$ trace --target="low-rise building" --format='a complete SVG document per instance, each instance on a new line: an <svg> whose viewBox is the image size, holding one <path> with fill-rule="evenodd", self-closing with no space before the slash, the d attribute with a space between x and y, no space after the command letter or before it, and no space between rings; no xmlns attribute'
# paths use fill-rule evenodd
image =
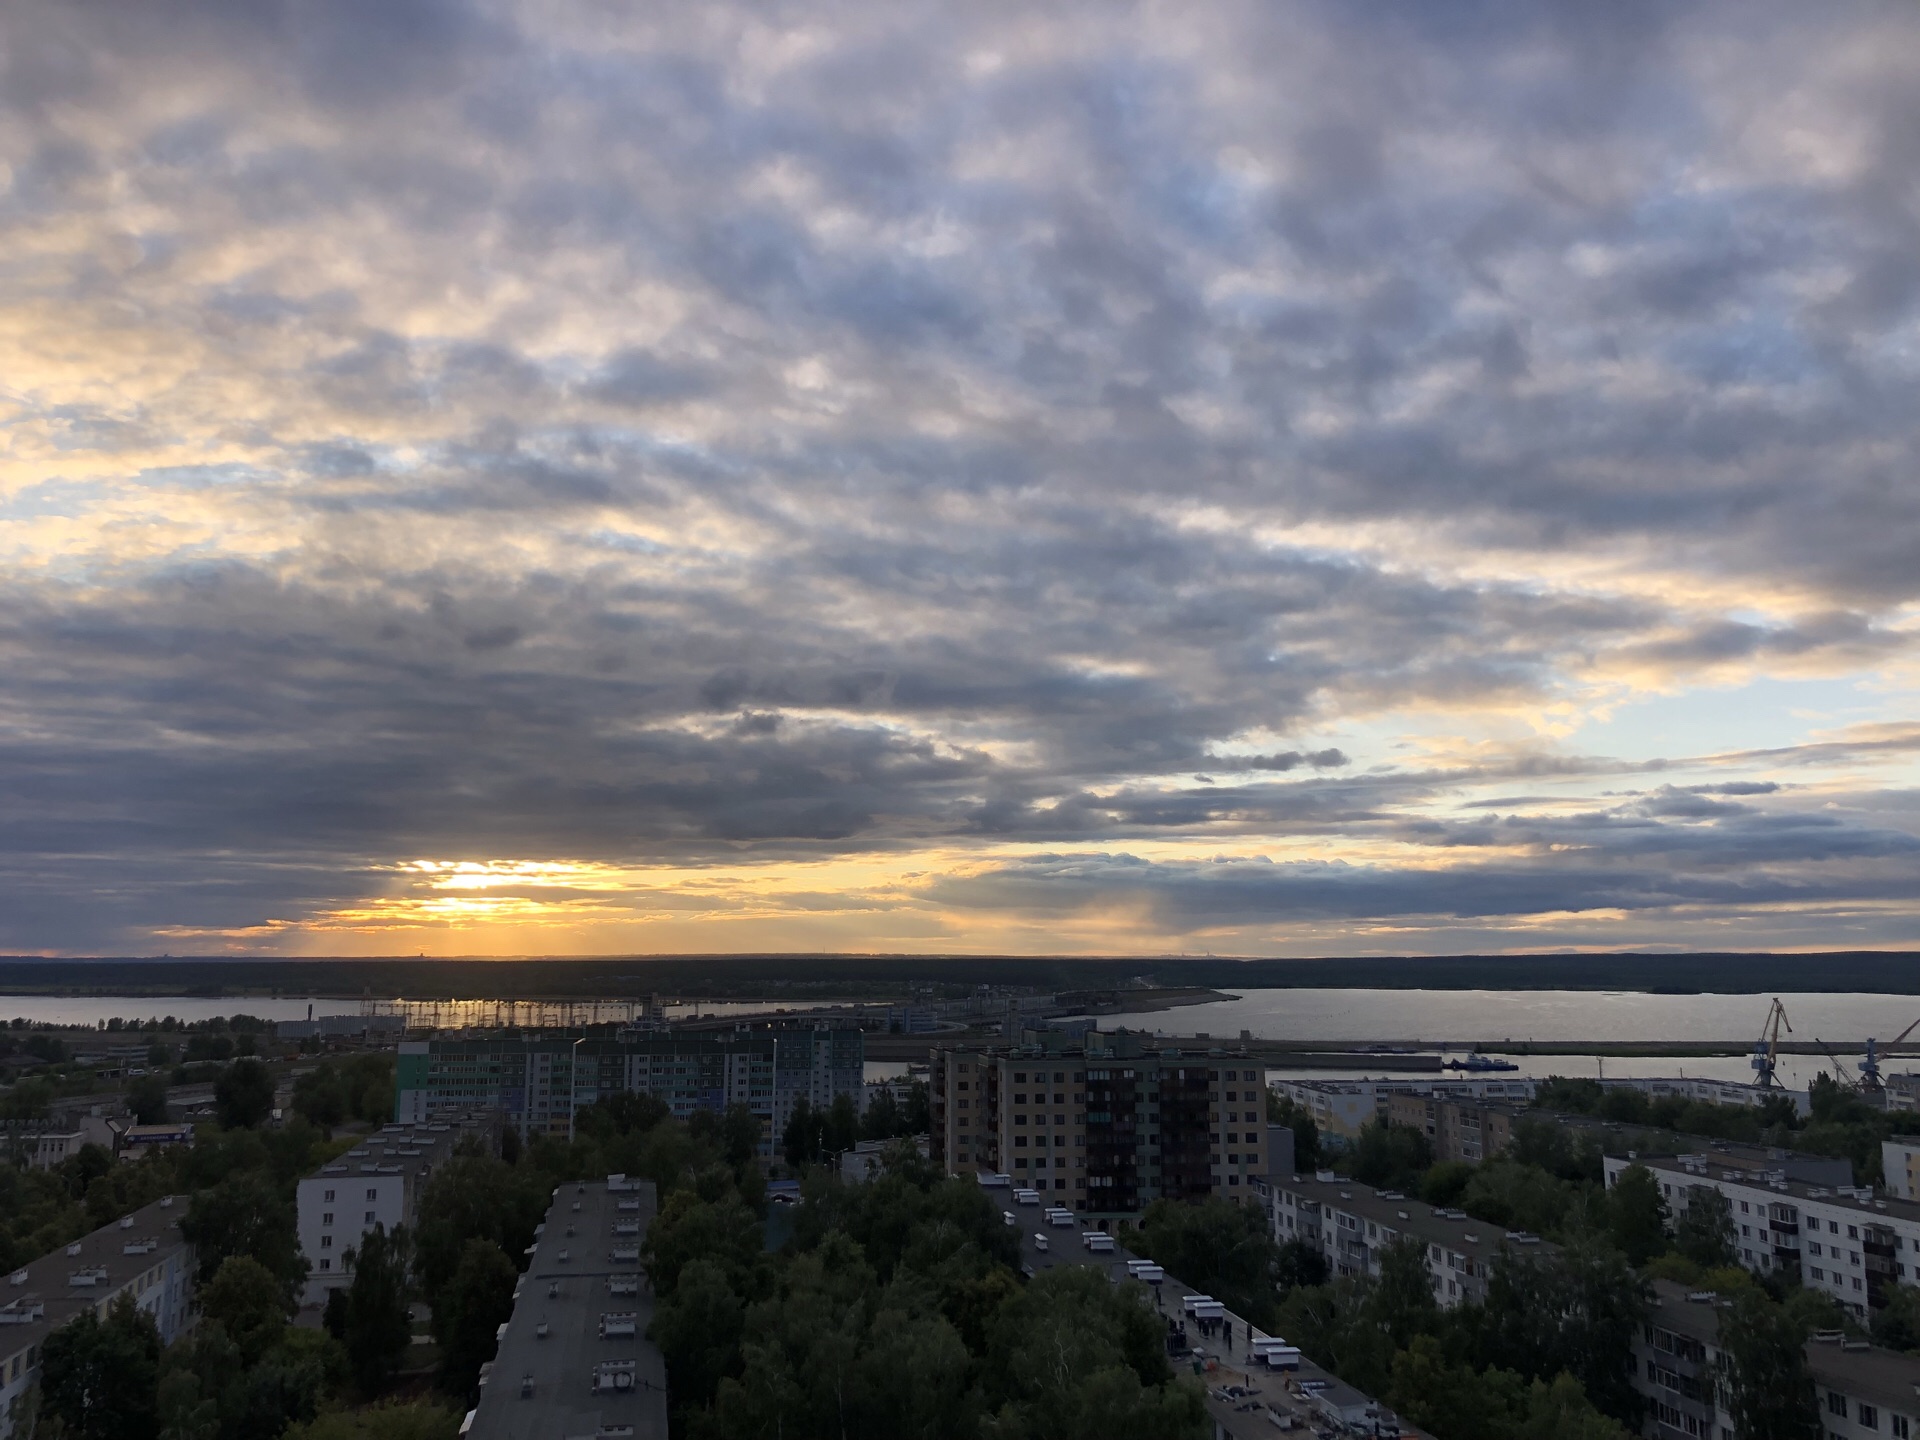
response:
<svg viewBox="0 0 1920 1440"><path fill-rule="evenodd" d="M416 1221L420 1196L435 1169L445 1162L461 1139L475 1137L490 1141L495 1120L487 1111L450 1112L432 1121L413 1125L390 1123L297 1184L296 1225L301 1250L310 1265L302 1296L302 1305L323 1305L329 1291L352 1284L352 1257L377 1224L388 1232Z"/></svg>
<svg viewBox="0 0 1920 1440"><path fill-rule="evenodd" d="M46 1338L89 1309L103 1318L110 1306L124 1294L153 1318L163 1343L170 1343L191 1327L194 1252L180 1235L179 1221L186 1208L186 1197L166 1197L12 1272L0 1288L0 1440L9 1440L29 1406L29 1395L37 1381Z"/></svg>
<svg viewBox="0 0 1920 1440"><path fill-rule="evenodd" d="M1532 1252L1553 1250L1536 1236L1502 1229L1467 1217L1464 1211L1432 1206L1393 1191L1379 1190L1320 1171L1314 1178L1276 1177L1267 1187L1271 1231L1276 1242L1301 1241L1321 1251L1332 1275L1379 1277L1383 1252L1401 1238L1411 1238L1423 1246L1436 1299L1445 1308L1483 1300L1491 1270L1503 1247Z"/></svg>
<svg viewBox="0 0 1920 1440"><path fill-rule="evenodd" d="M1654 1099L1674 1098L1720 1105L1757 1107L1772 1099L1783 1099L1791 1103L1801 1117L1811 1114L1810 1092L1744 1082L1681 1077L1626 1077L1604 1079L1598 1082L1605 1089L1635 1089Z"/></svg>
<svg viewBox="0 0 1920 1440"><path fill-rule="evenodd" d="M536 1239L529 1266L515 1287L513 1314L501 1329L496 1358L483 1370L480 1401L461 1429L468 1440L553 1440L558 1437L618 1437L622 1440L667 1440L668 1396L663 1355L646 1337L655 1306L638 1258L647 1228L658 1211L654 1184L614 1175L604 1180L559 1185Z"/></svg>
<svg viewBox="0 0 1920 1440"><path fill-rule="evenodd" d="M932 1157L950 1174L1005 1173L1015 1186L1048 1192L1046 1198L1092 1217L1121 1218L1135 1215L1157 1198L1198 1199L1211 1195L1257 1202L1253 1182L1268 1175L1264 1077L1260 1066L1244 1054L1218 1050L1204 1054L1147 1049L1148 1036L1090 1031L1077 1038L1061 1032L1032 1032L1042 1043L1012 1047L935 1048L931 1056Z"/></svg>
<svg viewBox="0 0 1920 1440"><path fill-rule="evenodd" d="M1634 1339L1632 1385L1647 1402L1646 1435L1662 1440L1721 1440L1736 1433L1715 1376L1720 1357L1720 1319L1726 1309L1711 1292L1690 1292L1668 1281L1655 1280L1652 1310ZM1830 1440L1912 1440L1920 1423L1920 1359L1831 1335L1809 1341L1806 1352L1823 1428Z"/></svg>
<svg viewBox="0 0 1920 1440"><path fill-rule="evenodd" d="M1736 1245L1739 1262L1759 1274L1785 1273L1809 1288L1829 1294L1860 1316L1882 1305L1893 1285L1920 1282L1920 1203L1877 1195L1870 1187L1811 1185L1788 1178L1784 1171L1731 1166L1716 1152L1662 1156L1606 1156L1604 1163L1606 1185L1611 1188L1631 1165L1641 1165L1652 1173L1665 1203L1674 1214L1685 1210L1696 1187L1715 1190L1727 1199L1737 1231Z"/></svg>
<svg viewBox="0 0 1920 1440"><path fill-rule="evenodd" d="M1458 1079L1397 1078L1393 1079L1280 1079L1272 1082L1272 1089L1308 1112L1322 1132L1353 1139L1368 1122L1390 1120L1394 1097L1501 1102L1523 1105L1530 1103L1538 1082L1530 1077L1505 1076Z"/></svg>

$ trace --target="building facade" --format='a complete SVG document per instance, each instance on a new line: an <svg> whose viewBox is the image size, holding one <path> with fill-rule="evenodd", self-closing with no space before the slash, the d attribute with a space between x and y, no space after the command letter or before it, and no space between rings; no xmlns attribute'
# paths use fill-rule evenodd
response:
<svg viewBox="0 0 1920 1440"><path fill-rule="evenodd" d="M1536 1236L1513 1234L1466 1216L1463 1211L1431 1206L1392 1191L1374 1189L1321 1171L1315 1178L1276 1177L1264 1187L1272 1234L1277 1243L1302 1242L1322 1252L1332 1275L1379 1277L1383 1252L1400 1239L1409 1238L1423 1246L1436 1300L1444 1308L1483 1301L1493 1265L1503 1246L1522 1251L1552 1250Z"/></svg>
<svg viewBox="0 0 1920 1440"><path fill-rule="evenodd" d="M1882 1142L1882 1165L1885 1187L1892 1196L1909 1201L1920 1199L1920 1140L1910 1137L1901 1137Z"/></svg>
<svg viewBox="0 0 1920 1440"><path fill-rule="evenodd" d="M1736 1434L1732 1416L1724 1409L1715 1371L1720 1359L1719 1320L1724 1308L1710 1292L1689 1292L1669 1281L1655 1280L1653 1308L1636 1337L1633 1349L1633 1386L1648 1403L1643 1433L1658 1440L1723 1440ZM1858 1342L1842 1342L1837 1335L1809 1341L1806 1352L1822 1426L1828 1440L1913 1440L1920 1415L1920 1359Z"/></svg>
<svg viewBox="0 0 1920 1440"><path fill-rule="evenodd" d="M45 1341L51 1333L89 1310L104 1318L109 1307L124 1294L154 1319L163 1344L171 1343L192 1325L194 1251L180 1236L179 1219L185 1213L187 1197L165 1197L11 1273L0 1288L0 1440L26 1433L22 1423L30 1411Z"/></svg>
<svg viewBox="0 0 1920 1440"><path fill-rule="evenodd" d="M1432 1143L1435 1160L1477 1164L1501 1154L1511 1142L1516 1119L1522 1112L1506 1102L1430 1093L1426 1094L1394 1094L1389 1097L1387 1118L1391 1123L1422 1131Z"/></svg>
<svg viewBox="0 0 1920 1440"><path fill-rule="evenodd" d="M1017 1187L1046 1191L1048 1199L1091 1216L1119 1218L1136 1214L1157 1198L1257 1200L1252 1181L1267 1174L1264 1078L1260 1065L1242 1055L1147 1052L1136 1036L1091 1032L1077 1039L1060 1034L1043 1036L1043 1043L1019 1047L934 1049L931 1056L932 1155L950 1174L1005 1173Z"/></svg>
<svg viewBox="0 0 1920 1440"><path fill-rule="evenodd" d="M1271 1082L1274 1090L1307 1112L1322 1132L1353 1139L1367 1122L1390 1120L1394 1097L1491 1101L1527 1105L1533 1098L1537 1081L1523 1077L1458 1079L1282 1079Z"/></svg>
<svg viewBox="0 0 1920 1440"><path fill-rule="evenodd" d="M352 1283L352 1258L377 1224L390 1234L397 1226L415 1224L420 1196L436 1168L445 1162L461 1139L471 1136L490 1143L494 1121L487 1111L448 1112L416 1124L391 1123L298 1183L296 1199L296 1234L310 1270L301 1297L303 1306L324 1304L328 1292Z"/></svg>
<svg viewBox="0 0 1920 1440"><path fill-rule="evenodd" d="M1628 1168L1638 1163L1652 1174L1671 1213L1684 1212L1696 1187L1716 1190L1729 1201L1736 1229L1739 1262L1759 1274L1784 1273L1808 1287L1831 1295L1859 1316L1883 1305L1892 1286L1920 1282L1920 1203L1880 1197L1869 1187L1811 1185L1787 1178L1783 1172L1726 1167L1711 1153L1673 1156L1605 1157L1605 1183L1611 1188Z"/></svg>
<svg viewBox="0 0 1920 1440"><path fill-rule="evenodd" d="M863 1100L864 1036L854 1027L758 1025L719 1031L634 1030L599 1034L486 1034L401 1043L396 1070L396 1117L413 1124L444 1110L480 1106L495 1110L520 1133L571 1136L575 1113L615 1093L645 1093L659 1098L681 1120L702 1109L718 1112L733 1104L745 1104L762 1122L761 1154L770 1155L799 1101L824 1109L843 1094L858 1108Z"/></svg>

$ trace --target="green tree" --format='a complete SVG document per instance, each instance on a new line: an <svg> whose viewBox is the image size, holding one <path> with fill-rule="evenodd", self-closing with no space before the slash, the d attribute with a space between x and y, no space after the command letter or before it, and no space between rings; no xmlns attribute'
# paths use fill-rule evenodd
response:
<svg viewBox="0 0 1920 1440"><path fill-rule="evenodd" d="M286 1430L283 1440L456 1440L462 1418L459 1413L425 1401L393 1402L355 1410L331 1412Z"/></svg>
<svg viewBox="0 0 1920 1440"><path fill-rule="evenodd" d="M910 1082L906 1104L902 1107L901 1128L899 1133L907 1135L929 1134L931 1130L931 1114L930 1091L927 1082L917 1079Z"/></svg>
<svg viewBox="0 0 1920 1440"><path fill-rule="evenodd" d="M1439 1312L1424 1242L1405 1235L1384 1248L1380 1257L1380 1272L1368 1296L1368 1309L1376 1324L1387 1334L1396 1349L1405 1348L1416 1334L1431 1334L1438 1328Z"/></svg>
<svg viewBox="0 0 1920 1440"><path fill-rule="evenodd" d="M229 1256L253 1256L279 1279L290 1301L306 1277L307 1263L299 1251L293 1208L266 1177L253 1169L231 1174L211 1189L196 1191L181 1222L182 1236L195 1246L200 1284L209 1283Z"/></svg>
<svg viewBox="0 0 1920 1440"><path fill-rule="evenodd" d="M221 1324L239 1351L241 1365L253 1367L283 1338L290 1312L285 1284L278 1276L250 1255L230 1255L221 1262L218 1270L199 1296L203 1318Z"/></svg>
<svg viewBox="0 0 1920 1440"><path fill-rule="evenodd" d="M1920 1350L1920 1288L1897 1284L1886 1292L1883 1306L1873 1311L1870 1325L1873 1342L1889 1349L1908 1352Z"/></svg>
<svg viewBox="0 0 1920 1440"><path fill-rule="evenodd" d="M1717 1188L1704 1185L1692 1185L1687 1188L1686 1203L1675 1218L1675 1246L1682 1255L1696 1264L1709 1269L1731 1265L1737 1262L1737 1231L1730 1202Z"/></svg>
<svg viewBox="0 0 1920 1440"><path fill-rule="evenodd" d="M251 1057L238 1059L224 1069L216 1081L214 1093L217 1118L224 1129L256 1128L269 1118L273 1109L275 1087L272 1076L264 1062Z"/></svg>
<svg viewBox="0 0 1920 1440"><path fill-rule="evenodd" d="M821 1130L822 1149L829 1154L838 1154L853 1148L859 1139L860 1127L858 1112L850 1096L842 1094L835 1096L825 1115Z"/></svg>
<svg viewBox="0 0 1920 1440"><path fill-rule="evenodd" d="M554 1179L524 1165L511 1167L494 1157L470 1149L457 1154L437 1169L423 1192L415 1236L416 1273L429 1306L439 1308L441 1291L451 1280L471 1240L489 1241L507 1256L523 1255L547 1208Z"/></svg>
<svg viewBox="0 0 1920 1440"><path fill-rule="evenodd" d="M1719 1379L1728 1409L1743 1440L1821 1440L1823 1427L1804 1347L1806 1336L1788 1313L1760 1293L1747 1291L1733 1297L1730 1307L1720 1312L1719 1341Z"/></svg>
<svg viewBox="0 0 1920 1440"><path fill-rule="evenodd" d="M130 1113L135 1123L143 1125L162 1124L168 1119L167 1087L164 1079L156 1074L135 1078L127 1088L125 1099Z"/></svg>
<svg viewBox="0 0 1920 1440"><path fill-rule="evenodd" d="M1215 1197L1196 1204L1157 1199L1145 1212L1131 1247L1199 1289L1226 1302L1232 1310L1262 1324L1275 1311L1278 1256L1264 1212L1254 1206L1238 1204Z"/></svg>
<svg viewBox="0 0 1920 1440"><path fill-rule="evenodd" d="M136 1307L131 1297L123 1294L110 1307L104 1321L89 1309L48 1336L42 1348L41 1383L43 1412L57 1420L70 1440L155 1440L159 1424L157 1393L161 1342L151 1317Z"/></svg>
<svg viewBox="0 0 1920 1440"><path fill-rule="evenodd" d="M1638 1423L1640 1401L1630 1382L1632 1336L1648 1309L1645 1283L1614 1248L1583 1235L1556 1253L1503 1251L1493 1268L1484 1304L1475 1319L1480 1363L1512 1368L1529 1380L1551 1380L1563 1371L1571 1373L1600 1410L1631 1425Z"/></svg>
<svg viewBox="0 0 1920 1440"><path fill-rule="evenodd" d="M1432 1166L1421 1179L1418 1193L1425 1203L1438 1207L1451 1207L1459 1201L1473 1176L1474 1166L1458 1161L1443 1161Z"/></svg>
<svg viewBox="0 0 1920 1440"><path fill-rule="evenodd" d="M1356 1140L1351 1159L1353 1177L1365 1184L1400 1190L1417 1190L1421 1177L1434 1161L1432 1145L1424 1133L1416 1129L1376 1119L1363 1125Z"/></svg>
<svg viewBox="0 0 1920 1440"><path fill-rule="evenodd" d="M660 1347L667 1364L672 1392L680 1404L702 1406L711 1403L723 1378L738 1371L746 1308L723 1267L710 1260L696 1259L685 1265L671 1294L659 1302L648 1336Z"/></svg>
<svg viewBox="0 0 1920 1440"><path fill-rule="evenodd" d="M470 1400L477 1390L480 1367L495 1354L497 1327L511 1316L518 1271L497 1244L485 1239L470 1239L463 1248L457 1266L432 1309L432 1329L442 1354L440 1384L451 1395Z"/></svg>
<svg viewBox="0 0 1920 1440"><path fill-rule="evenodd" d="M783 1155L788 1165L797 1169L820 1159L823 1143L823 1117L814 1111L807 1098L802 1096L796 1102L782 1136Z"/></svg>
<svg viewBox="0 0 1920 1440"><path fill-rule="evenodd" d="M762 1123L749 1107L740 1102L728 1106L721 1119L720 1136L724 1155L729 1163L738 1166L752 1161L758 1150L762 1137Z"/></svg>
<svg viewBox="0 0 1920 1440"><path fill-rule="evenodd" d="M1278 1289L1284 1292L1300 1286L1318 1286L1326 1284L1330 1275L1328 1263L1322 1251L1316 1246L1304 1240L1295 1239L1282 1243L1276 1252L1275 1269L1275 1281Z"/></svg>
<svg viewBox="0 0 1920 1440"><path fill-rule="evenodd" d="M397 1370L411 1343L410 1300L411 1237L404 1226L396 1226L391 1233L378 1223L364 1236L358 1251L347 1254L354 1273L344 1306L341 1341L345 1348L355 1384L364 1395L375 1395Z"/></svg>
<svg viewBox="0 0 1920 1440"><path fill-rule="evenodd" d="M323 1061L313 1069L295 1079L291 1099L292 1108L314 1125L328 1131L344 1122L350 1112L348 1092L339 1069L330 1061Z"/></svg>
<svg viewBox="0 0 1920 1440"><path fill-rule="evenodd" d="M1606 1224L1610 1239L1635 1266L1643 1265L1667 1248L1666 1207L1660 1193L1658 1181L1646 1167L1636 1164L1628 1167L1618 1175L1607 1197Z"/></svg>
<svg viewBox="0 0 1920 1440"><path fill-rule="evenodd" d="M873 1091L860 1123L861 1137L867 1140L884 1140L900 1132L900 1108L890 1088L883 1087Z"/></svg>
<svg viewBox="0 0 1920 1440"><path fill-rule="evenodd" d="M657 1295L672 1295L683 1267L700 1258L721 1265L732 1284L744 1293L749 1290L764 1253L759 1220L737 1197L729 1194L711 1203L689 1189L672 1192L648 1227L641 1253Z"/></svg>

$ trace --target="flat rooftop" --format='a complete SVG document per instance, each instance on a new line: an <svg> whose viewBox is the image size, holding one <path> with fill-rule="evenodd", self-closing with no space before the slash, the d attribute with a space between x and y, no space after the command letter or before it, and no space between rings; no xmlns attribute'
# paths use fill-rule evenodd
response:
<svg viewBox="0 0 1920 1440"><path fill-rule="evenodd" d="M446 1113L418 1123L390 1123L360 1140L351 1150L322 1166L309 1177L367 1174L402 1175L413 1181L424 1171L442 1162L460 1138L480 1131L487 1117L484 1112Z"/></svg>
<svg viewBox="0 0 1920 1440"><path fill-rule="evenodd" d="M640 1246L658 1207L654 1184L612 1177L557 1187L484 1384L468 1435L478 1440L667 1440L668 1403L664 1357L645 1337L654 1313L653 1296L639 1261Z"/></svg>
<svg viewBox="0 0 1920 1440"><path fill-rule="evenodd" d="M178 1227L189 1201L186 1196L164 1197L113 1223L9 1273L0 1286L0 1358L9 1357L29 1345L38 1345L48 1334L164 1262L170 1253L185 1245Z"/></svg>
<svg viewBox="0 0 1920 1440"><path fill-rule="evenodd" d="M1820 1202L1860 1212L1870 1218L1876 1214L1920 1224L1920 1203L1880 1194L1869 1187L1816 1184L1801 1181L1769 1179L1766 1170L1744 1168L1738 1165L1723 1163L1725 1158L1710 1150L1696 1153L1653 1155L1642 1153L1632 1157L1610 1156L1613 1160L1627 1160L1679 1182L1696 1183L1710 1179L1743 1184L1766 1190L1778 1196Z"/></svg>
<svg viewBox="0 0 1920 1440"><path fill-rule="evenodd" d="M1269 1182L1274 1191L1287 1191L1332 1209L1342 1210L1432 1243L1442 1244L1464 1255L1490 1259L1505 1244L1542 1249L1554 1248L1532 1236L1468 1217L1463 1211L1437 1206L1390 1191L1383 1191L1346 1179L1325 1180L1309 1177L1277 1177Z"/></svg>

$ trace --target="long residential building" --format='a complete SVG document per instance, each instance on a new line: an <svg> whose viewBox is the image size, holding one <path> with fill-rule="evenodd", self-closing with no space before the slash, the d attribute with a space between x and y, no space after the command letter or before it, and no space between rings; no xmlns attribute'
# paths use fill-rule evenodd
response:
<svg viewBox="0 0 1920 1440"><path fill-rule="evenodd" d="M296 1229L301 1250L310 1265L302 1296L302 1305L324 1304L328 1291L350 1285L353 1277L352 1257L377 1224L390 1233L398 1226L415 1224L421 1193L435 1169L446 1161L461 1138L477 1137L491 1145L496 1120L489 1111L446 1111L417 1124L390 1123L297 1184Z"/></svg>
<svg viewBox="0 0 1920 1440"><path fill-rule="evenodd" d="M1096 1219L1132 1217L1157 1198L1198 1199L1211 1195L1257 1202L1253 1181L1269 1173L1263 1068L1245 1054L1148 1049L1143 1036L1091 1031L1079 1037L1039 1031L1040 1043L1015 1047L936 1047L931 1056L932 1155L950 1174L971 1176L983 1172L1011 1175L1013 1185L1046 1192L1049 1199Z"/></svg>
<svg viewBox="0 0 1920 1440"><path fill-rule="evenodd" d="M460 1431L469 1440L554 1440L558 1437L602 1437L606 1440L668 1440L668 1390L663 1355L647 1337L655 1309L651 1287L645 1281L639 1256L646 1231L658 1209L655 1185L613 1174L604 1180L567 1183L557 1187L523 1275L515 1286L513 1312L500 1329L496 1356L482 1371L480 1400Z"/></svg>
<svg viewBox="0 0 1920 1440"><path fill-rule="evenodd" d="M1728 1165L1721 1154L1707 1153L1660 1156L1607 1156L1603 1164L1609 1189L1630 1166L1643 1165L1653 1176L1671 1213L1684 1212L1696 1187L1716 1190L1728 1200L1737 1230L1736 1246L1740 1263L1760 1274L1783 1273L1809 1288L1831 1295L1859 1316L1883 1305L1893 1285L1920 1282L1920 1203L1877 1195L1870 1187L1814 1185L1789 1178L1785 1172Z"/></svg>
<svg viewBox="0 0 1920 1440"><path fill-rule="evenodd" d="M153 1318L163 1343L170 1343L190 1328L195 1312L192 1304L194 1250L180 1235L179 1221L186 1208L186 1197L165 1197L9 1274L0 1301L0 1440L10 1440L28 1409L47 1337L88 1310L103 1318L112 1304L124 1294Z"/></svg>
<svg viewBox="0 0 1920 1440"><path fill-rule="evenodd" d="M761 1154L771 1153L799 1101L823 1108L845 1094L858 1109L863 1095L864 1036L852 1026L754 1024L723 1031L638 1030L587 1035L544 1033L491 1034L402 1042L396 1070L396 1117L414 1123L446 1109L489 1108L522 1134L572 1135L575 1114L603 1097L624 1092L656 1095L681 1119L701 1109L722 1111L732 1104L745 1104L762 1122Z"/></svg>
<svg viewBox="0 0 1920 1440"><path fill-rule="evenodd" d="M1271 1082L1272 1089L1309 1113L1321 1131L1353 1139L1369 1122L1391 1120L1393 1101L1397 1096L1422 1100L1489 1101L1527 1104L1532 1100L1538 1082L1532 1078L1505 1076L1456 1079L1399 1078L1387 1079L1278 1079Z"/></svg>
<svg viewBox="0 0 1920 1440"><path fill-rule="evenodd" d="M1733 1417L1722 1408L1722 1392L1715 1380L1723 1306L1711 1292L1690 1292L1668 1281L1655 1280L1653 1307L1633 1345L1633 1386L1648 1403L1643 1433L1655 1440L1725 1440L1736 1435ZM1806 1353L1822 1427L1829 1440L1913 1440L1920 1425L1920 1359L1831 1334L1807 1342Z"/></svg>
<svg viewBox="0 0 1920 1440"><path fill-rule="evenodd" d="M1423 1246L1436 1299L1443 1308L1483 1301L1493 1264L1504 1246L1520 1251L1552 1250L1536 1237L1471 1219L1461 1210L1433 1206L1390 1190L1381 1190L1320 1171L1314 1178L1276 1177L1264 1187L1273 1237L1280 1244L1299 1240L1322 1252L1333 1275L1379 1278L1383 1253L1398 1240L1409 1237Z"/></svg>

